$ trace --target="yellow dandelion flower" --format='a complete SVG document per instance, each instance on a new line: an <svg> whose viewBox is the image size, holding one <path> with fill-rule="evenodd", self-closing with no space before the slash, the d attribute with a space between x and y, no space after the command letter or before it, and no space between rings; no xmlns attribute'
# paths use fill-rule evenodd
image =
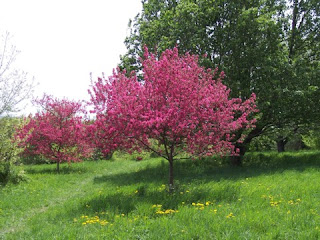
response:
<svg viewBox="0 0 320 240"><path fill-rule="evenodd" d="M235 217L232 212L230 213L225 217L228 218L234 218Z"/></svg>

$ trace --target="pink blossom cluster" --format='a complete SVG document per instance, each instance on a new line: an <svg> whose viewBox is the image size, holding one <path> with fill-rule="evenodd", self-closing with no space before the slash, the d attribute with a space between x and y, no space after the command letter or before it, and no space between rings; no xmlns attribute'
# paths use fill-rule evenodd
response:
<svg viewBox="0 0 320 240"><path fill-rule="evenodd" d="M137 150L145 148L155 152L169 160L173 160L180 150L199 156L217 154L235 154L236 150L232 141L235 133L238 129L254 127L255 120L251 113L256 112L255 94L243 102L240 98L229 98L230 91L222 82L223 72L216 78L217 70L206 69L198 65L198 56L187 54L179 56L177 48L165 50L159 58L154 54L150 53L146 47L142 63L143 67L143 81L139 81L133 72L128 78L125 71L116 70L109 78L101 78L93 84L92 89L89 91L96 115L96 119L92 128L95 135L96 143L106 153L121 147L126 149ZM158 141L158 147L151 143L150 139Z"/></svg>
<svg viewBox="0 0 320 240"><path fill-rule="evenodd" d="M86 138L87 132L87 126L83 121L81 116L84 112L81 102L75 102L64 99L62 100L55 99L50 96L45 95L42 99L36 100L35 103L41 106L43 110L32 116L28 117L25 124L18 130L16 137L18 140L20 146L24 148L23 154L29 156L40 155L57 163L64 162L76 162L81 160L82 158L89 157L92 152L92 148Z"/></svg>

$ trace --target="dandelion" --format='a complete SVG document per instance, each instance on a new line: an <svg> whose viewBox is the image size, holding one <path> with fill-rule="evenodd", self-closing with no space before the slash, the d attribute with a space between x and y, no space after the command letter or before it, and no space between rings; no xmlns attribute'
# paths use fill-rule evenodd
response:
<svg viewBox="0 0 320 240"><path fill-rule="evenodd" d="M161 208L163 206L159 204L154 204L156 205L152 205L152 208Z"/></svg>
<svg viewBox="0 0 320 240"><path fill-rule="evenodd" d="M230 213L225 217L228 218L234 218L235 217L232 212Z"/></svg>

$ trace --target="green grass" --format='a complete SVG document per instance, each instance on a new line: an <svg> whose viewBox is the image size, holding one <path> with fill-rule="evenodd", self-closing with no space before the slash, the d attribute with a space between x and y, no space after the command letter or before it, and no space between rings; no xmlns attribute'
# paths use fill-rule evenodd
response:
<svg viewBox="0 0 320 240"><path fill-rule="evenodd" d="M168 172L168 164L159 158L148 159L138 162L130 160L130 156L114 161L98 161L78 163L71 166L63 165L61 174L56 174L54 165L24 166L29 180L18 185L8 185L0 189L0 239L320 239L320 152L280 153L254 153L248 154L242 168L233 168L209 159L202 161L176 161L175 166L176 190L174 194L168 194L166 187Z"/></svg>

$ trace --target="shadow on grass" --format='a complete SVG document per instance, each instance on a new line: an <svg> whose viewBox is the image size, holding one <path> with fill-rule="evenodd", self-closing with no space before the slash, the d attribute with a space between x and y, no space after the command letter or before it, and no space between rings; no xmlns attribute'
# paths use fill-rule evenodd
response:
<svg viewBox="0 0 320 240"><path fill-rule="evenodd" d="M296 153L284 153L280 154L274 153L249 153L244 160L243 167L230 167L225 160L221 162L217 163L216 159L213 160L209 159L193 161L189 160L178 161L174 162L174 175L176 180L183 184L196 181L204 182L215 181L219 181L227 179L240 179L250 177L258 176L262 174L267 174L280 173L286 170L290 170L303 171L308 168L313 167L320 168L320 152L300 152ZM144 169L136 172L121 173L114 175L107 175L96 177L94 179L94 183L99 184L106 182L112 182L118 185L126 185L157 182L161 182L165 184L168 180L168 163L163 159L161 163L156 166L147 165Z"/></svg>
<svg viewBox="0 0 320 240"><path fill-rule="evenodd" d="M159 162L157 166L147 166L143 169L137 172L124 173L113 175L107 175L95 178L93 183L100 184L108 182L121 186L134 185L132 192L122 191L120 187L118 191L112 193L93 196L71 211L71 214L76 217L82 215L93 216L102 212L107 212L106 218L111 221L116 217L122 214L128 215L144 214L149 217L157 217L154 210L151 206L155 204L161 204L163 209L171 209L178 210L179 206L186 205L193 207L191 203L204 203L207 201L215 201L221 203L231 203L237 201L240 195L240 183L235 181L222 181L225 180L233 180L265 174L271 174L290 170L303 171L308 168L313 167L320 168L320 152L313 153L297 154L291 153L278 155L273 153L260 154L249 154L244 162L244 167L238 168L233 168L229 166L218 166L209 159L202 161L179 161L175 162L176 192L170 195L165 188L159 186L167 181L168 175L168 164L164 161ZM205 184L212 181L221 182L213 187L209 187Z"/></svg>
<svg viewBox="0 0 320 240"><path fill-rule="evenodd" d="M191 203L206 203L206 201L215 201L229 203L237 201L240 193L240 188L235 184L227 184L213 189L203 188L192 189L191 191L186 191L186 188L182 189L172 194L170 194L164 189L159 190L147 184L139 187L137 193L131 193L117 192L113 194L95 196L81 205L77 209L72 209L71 213L75 216L86 215L88 216L99 215L99 213L106 212L111 222L116 215L122 215L120 214L130 215L128 214L137 215L144 214L150 217L156 217L155 210L151 205L161 204L163 209L171 209L178 210L181 205L193 207ZM182 195L180 191L184 191Z"/></svg>
<svg viewBox="0 0 320 240"><path fill-rule="evenodd" d="M26 169L25 171L29 174L61 174L86 173L87 171L88 170L84 167L78 166L64 166L60 167L60 172L57 172L56 165L45 165L45 167L42 166L38 168L34 168Z"/></svg>

